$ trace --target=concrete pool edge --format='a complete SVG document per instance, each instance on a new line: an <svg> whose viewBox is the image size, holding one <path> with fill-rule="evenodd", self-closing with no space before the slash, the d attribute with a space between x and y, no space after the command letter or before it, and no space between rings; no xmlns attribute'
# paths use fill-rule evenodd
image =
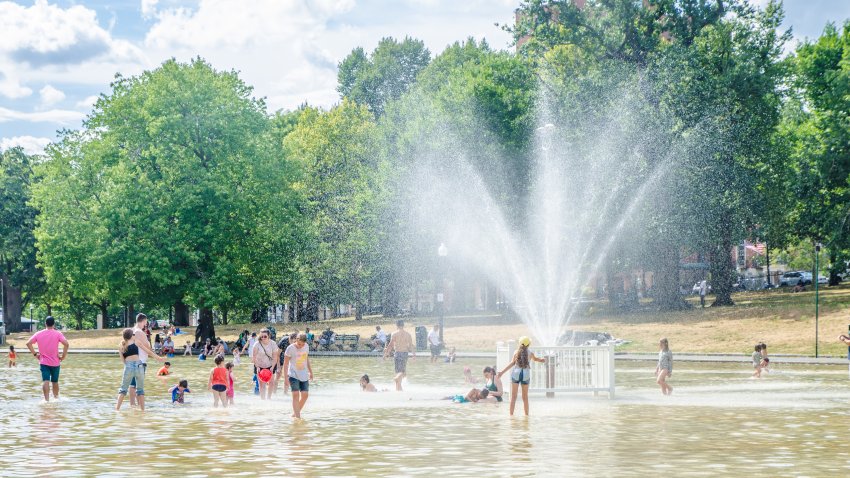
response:
<svg viewBox="0 0 850 478"><path fill-rule="evenodd" d="M848 364L848 358L831 356L814 358L810 356L794 355L770 354L772 363L825 365L841 365ZM711 362L734 363L744 363L752 361L750 356L741 354L674 354L674 360L678 362ZM382 354L371 352L351 352L313 351L310 356L321 357L380 357ZM627 361L656 361L658 356L654 353L640 353L618 352L614 355L616 360ZM457 359L495 359L495 353L483 352L457 352ZM68 354L115 355L117 350L107 349L77 349L71 348ZM423 351L419 355L424 358L429 356L428 351ZM182 354L176 354L174 358L182 357ZM192 359L198 356L193 354Z"/></svg>

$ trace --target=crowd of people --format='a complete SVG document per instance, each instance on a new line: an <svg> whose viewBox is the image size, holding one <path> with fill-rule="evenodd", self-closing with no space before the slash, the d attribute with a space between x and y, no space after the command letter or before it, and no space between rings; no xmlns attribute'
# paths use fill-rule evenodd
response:
<svg viewBox="0 0 850 478"><path fill-rule="evenodd" d="M293 332L276 341L276 332L271 327L263 328L257 333L242 332L236 342L231 345L219 338L207 340L203 343L186 342L183 354L191 356L197 348L199 361L211 357L215 366L210 370L207 386L212 395L214 407L234 406L235 384L234 367L240 364L240 357L247 354L253 372L254 392L263 400L270 400L283 383L284 393L291 396L292 418L300 419L309 396L310 382L314 380L310 351L332 342L335 334L329 328L317 338L308 328L303 332ZM164 362L156 376L165 377L171 376L171 362L164 360L175 355L173 335L179 335L179 329L168 328L163 339L157 333L152 344L147 315L139 313L134 327L124 329L118 351L123 368L115 409L119 410L128 395L132 406L145 410L145 374L149 360ZM470 368L464 367L465 382L475 386L466 393L445 397L457 403L502 402L505 394L501 379L504 374L510 373L509 413L513 416L518 397L522 397L525 415L529 414L528 390L531 382L532 362L546 362L530 350L531 340L527 337L520 337L517 350L511 360L500 372L494 367L483 368L484 386L479 388ZM69 342L55 326L54 317L46 317L44 329L34 334L25 344L39 362L44 400L58 399L60 366L68 354ZM370 342L373 349L382 349L384 358L393 360L395 391L402 391L409 360L416 358L416 345L403 320L399 320L393 333L388 335L378 326ZM667 338L659 340L659 354L654 376L664 395L672 395L673 388L667 381L672 377L673 357ZM761 378L770 365L766 343L757 343L752 354L753 378ZM432 364L441 359L443 346L439 327L435 325L428 335L428 346ZM191 393L187 379L181 379L168 390L175 405L184 404L186 393ZM365 373L359 380L362 392L380 391ZM9 346L8 367L17 367L18 356L13 346ZM850 336L840 335L838 340L850 347ZM455 352L451 349L445 358L446 362L454 362ZM226 362L227 354L232 354L234 360Z"/></svg>

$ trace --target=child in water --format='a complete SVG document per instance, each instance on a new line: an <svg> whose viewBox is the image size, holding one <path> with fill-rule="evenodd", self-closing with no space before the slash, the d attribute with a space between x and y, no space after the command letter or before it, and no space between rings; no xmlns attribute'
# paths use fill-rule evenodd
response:
<svg viewBox="0 0 850 478"><path fill-rule="evenodd" d="M234 377L232 371L234 366L234 362L229 362L224 366L227 371L228 382L227 386L226 397L227 404L232 406L234 403Z"/></svg>
<svg viewBox="0 0 850 478"><path fill-rule="evenodd" d="M378 392L377 388L372 384L371 384L369 376L365 373L360 379L361 391L366 392Z"/></svg>
<svg viewBox="0 0 850 478"><path fill-rule="evenodd" d="M752 362L754 370L752 377L755 378L761 378L761 367L762 359L761 348L761 344L755 344L754 351L752 355Z"/></svg>
<svg viewBox="0 0 850 478"><path fill-rule="evenodd" d="M192 344L188 339L184 348L184 356L192 356Z"/></svg>
<svg viewBox="0 0 850 478"><path fill-rule="evenodd" d="M16 367L16 360L17 356L13 345L9 345L8 362L8 366L9 368Z"/></svg>
<svg viewBox="0 0 850 478"><path fill-rule="evenodd" d="M476 403L482 400L486 400L489 395L489 389L485 388L481 389L473 388L465 395L456 395L447 397L444 399L452 400L453 403Z"/></svg>
<svg viewBox="0 0 850 478"><path fill-rule="evenodd" d="M233 351L232 352L234 357L233 362L232 362L234 366L239 365L241 361L240 359L241 353L238 347L234 347Z"/></svg>
<svg viewBox="0 0 850 478"><path fill-rule="evenodd" d="M171 364L170 362L166 361L161 369L158 371L157 376L166 376L170 374L170 371L169 371Z"/></svg>
<svg viewBox="0 0 850 478"><path fill-rule="evenodd" d="M661 387L662 393L665 395L670 395L673 389L666 381L672 374L672 353L669 349L668 338L662 338L659 342L660 349L658 363L655 371L657 384Z"/></svg>
<svg viewBox="0 0 850 478"><path fill-rule="evenodd" d="M526 416L529 416L528 389L530 383L531 375L530 361L534 361L542 363L546 360L537 357L529 349L531 342L530 338L524 336L519 338L519 347L515 353L513 359L498 375L499 378L510 369L512 369L511 376L512 387L511 392L510 415L513 416L519 387L522 387L522 396L524 404L524 411Z"/></svg>
<svg viewBox="0 0 850 478"><path fill-rule="evenodd" d="M445 359L446 364L447 363L454 363L456 359L456 348L452 347L449 351Z"/></svg>
<svg viewBox="0 0 850 478"><path fill-rule="evenodd" d="M463 375L464 373L465 382L469 384L475 384L477 383L477 379L473 376L471 370L469 366L465 366L464 368Z"/></svg>
<svg viewBox="0 0 850 478"><path fill-rule="evenodd" d="M224 358L220 355L215 357L214 361L216 366L211 370L208 383L208 389L212 391L214 399L214 407L218 407L220 401L225 409L227 405L226 395L228 380L228 370L223 366Z"/></svg>
<svg viewBox="0 0 850 478"><path fill-rule="evenodd" d="M169 389L169 391L172 395L172 404L184 404L184 393L191 393L188 387L188 381L184 379L179 381L178 385L175 386Z"/></svg>

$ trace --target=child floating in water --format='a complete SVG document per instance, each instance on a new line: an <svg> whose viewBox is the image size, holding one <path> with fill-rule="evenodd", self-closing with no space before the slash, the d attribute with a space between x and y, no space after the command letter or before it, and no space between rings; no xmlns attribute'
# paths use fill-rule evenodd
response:
<svg viewBox="0 0 850 478"><path fill-rule="evenodd" d="M475 403L487 399L489 395L490 390L486 388L480 389L474 388L468 392L467 395L455 395L444 398L450 400L454 403Z"/></svg>
<svg viewBox="0 0 850 478"><path fill-rule="evenodd" d="M169 391L172 395L172 404L184 404L184 393L191 393L188 387L188 381L184 379L179 381L178 385L175 386L169 389Z"/></svg>
<svg viewBox="0 0 850 478"><path fill-rule="evenodd" d="M531 342L530 338L524 336L519 338L519 347L515 353L513 359L502 371L497 374L499 378L510 369L512 369L511 376L512 388L511 390L510 415L513 416L519 387L521 386L522 396L524 404L524 410L526 417L529 413L528 392L531 376L530 361L534 361L542 363L546 360L537 357L529 349Z"/></svg>
<svg viewBox="0 0 850 478"><path fill-rule="evenodd" d="M371 384L369 376L365 373L360 379L361 391L366 392L378 392L377 388L372 384Z"/></svg>
<svg viewBox="0 0 850 478"><path fill-rule="evenodd" d="M9 368L16 367L16 360L17 356L13 345L9 345L8 362L8 366Z"/></svg>
<svg viewBox="0 0 850 478"><path fill-rule="evenodd" d="M661 387L661 390L664 395L670 395L673 389L666 381L672 374L672 353L669 349L668 338L662 338L659 342L660 349L659 354L658 364L655 371L657 384Z"/></svg>

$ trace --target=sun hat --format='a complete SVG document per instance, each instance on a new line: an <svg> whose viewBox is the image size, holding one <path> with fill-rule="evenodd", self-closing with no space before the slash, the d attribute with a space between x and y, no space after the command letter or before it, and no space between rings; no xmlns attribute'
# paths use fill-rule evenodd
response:
<svg viewBox="0 0 850 478"><path fill-rule="evenodd" d="M259 380L265 383L271 382L270 381L272 377L272 373L271 370L267 369L263 369L258 372L258 376Z"/></svg>
<svg viewBox="0 0 850 478"><path fill-rule="evenodd" d="M518 341L520 345L525 346L527 347L531 345L531 340L530 338L526 336L521 336Z"/></svg>

